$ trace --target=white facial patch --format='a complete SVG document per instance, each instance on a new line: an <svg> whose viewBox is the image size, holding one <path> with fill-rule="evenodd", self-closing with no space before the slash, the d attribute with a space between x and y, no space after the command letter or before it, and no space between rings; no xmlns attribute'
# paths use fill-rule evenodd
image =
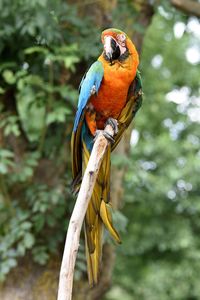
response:
<svg viewBox="0 0 200 300"><path fill-rule="evenodd" d="M108 53L112 51L111 45L111 41L112 37L110 36L105 36L104 39L104 49L106 53Z"/></svg>
<svg viewBox="0 0 200 300"><path fill-rule="evenodd" d="M126 37L125 34L118 34L117 37L118 42L122 47L126 47L125 46Z"/></svg>
<svg viewBox="0 0 200 300"><path fill-rule="evenodd" d="M125 34L121 33L123 34L118 34L117 37L117 44L118 44L120 49L120 53L121 55L125 53L127 49L126 48L126 38Z"/></svg>

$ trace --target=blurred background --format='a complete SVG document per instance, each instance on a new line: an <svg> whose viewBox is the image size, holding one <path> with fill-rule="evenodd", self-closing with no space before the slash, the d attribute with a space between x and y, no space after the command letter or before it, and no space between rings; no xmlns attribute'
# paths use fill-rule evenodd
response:
<svg viewBox="0 0 200 300"><path fill-rule="evenodd" d="M200 115L199 79L200 75L200 2L192 0L172 1L86 0L81 1L47 0L0 0L0 226L0 300L50 300L56 298L59 271L68 223L75 199L71 194L70 137L77 103L79 82L87 69L102 52L100 36L102 30L112 26L125 31L133 40L140 54L140 69L143 80L144 102L132 126L112 156L112 198L115 208L114 221L121 234L123 242L122 246L115 246L106 234L102 270L99 285L88 291L83 239L80 246L76 268L73 300L88 300L98 299L111 300L200 300L200 198L200 133L199 129Z"/></svg>

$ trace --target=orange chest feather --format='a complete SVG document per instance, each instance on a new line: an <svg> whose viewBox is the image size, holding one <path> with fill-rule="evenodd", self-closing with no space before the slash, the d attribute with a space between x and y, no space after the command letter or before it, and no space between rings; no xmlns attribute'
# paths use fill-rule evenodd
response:
<svg viewBox="0 0 200 300"><path fill-rule="evenodd" d="M131 60L125 64L116 62L115 64L111 66L101 57L98 59L103 62L104 68L104 76L102 81L101 86L98 92L98 95L95 95L90 98L90 102L93 105L96 112L99 120L101 123L110 117L117 119L119 115L126 103L128 90L131 83L135 77L136 73L136 69L133 64Z"/></svg>

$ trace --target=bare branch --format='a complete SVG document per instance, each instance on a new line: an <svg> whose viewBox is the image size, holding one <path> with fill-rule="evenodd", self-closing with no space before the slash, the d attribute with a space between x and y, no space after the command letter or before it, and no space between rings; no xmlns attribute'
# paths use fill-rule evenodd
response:
<svg viewBox="0 0 200 300"><path fill-rule="evenodd" d="M200 18L200 3L193 0L171 0L171 4L179 10L185 13L186 14L195 16L199 18Z"/></svg>
<svg viewBox="0 0 200 300"><path fill-rule="evenodd" d="M63 257L61 266L59 282L58 296L57 300L71 300L72 298L73 277L76 258L79 246L80 233L85 215L93 190L100 166L109 143L107 139L100 133L97 139L94 144L90 158L86 169L84 175L78 197L76 201L72 215L70 220L67 234L65 244ZM114 135L113 128L109 125L107 125L105 130L112 136Z"/></svg>

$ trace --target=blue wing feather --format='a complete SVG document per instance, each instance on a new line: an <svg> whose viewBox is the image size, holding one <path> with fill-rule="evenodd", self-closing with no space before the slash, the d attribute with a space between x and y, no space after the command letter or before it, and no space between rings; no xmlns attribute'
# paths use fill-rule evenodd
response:
<svg viewBox="0 0 200 300"><path fill-rule="evenodd" d="M100 87L104 72L103 68L103 64L99 61L96 61L96 62L92 64L85 77L81 82L80 92L78 104L78 108L76 113L73 131L75 132L77 129L80 120L84 109L91 95L91 90L94 85L97 93Z"/></svg>

